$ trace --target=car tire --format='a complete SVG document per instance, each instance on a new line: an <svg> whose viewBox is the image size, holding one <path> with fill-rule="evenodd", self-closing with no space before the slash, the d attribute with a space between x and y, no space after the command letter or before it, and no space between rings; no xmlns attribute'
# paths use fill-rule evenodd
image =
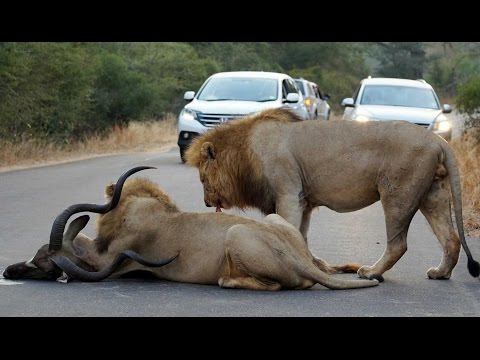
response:
<svg viewBox="0 0 480 360"><path fill-rule="evenodd" d="M325 120L329 120L330 116L330 111L328 111L327 116L325 119Z"/></svg>
<svg viewBox="0 0 480 360"><path fill-rule="evenodd" d="M185 153L186 147L184 146L179 146L180 152L180 156L182 163L185 163L186 161L185 157Z"/></svg>

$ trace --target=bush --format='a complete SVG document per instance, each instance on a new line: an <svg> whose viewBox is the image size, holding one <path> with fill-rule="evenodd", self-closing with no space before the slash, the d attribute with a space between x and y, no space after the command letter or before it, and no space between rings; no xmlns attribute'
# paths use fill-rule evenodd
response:
<svg viewBox="0 0 480 360"><path fill-rule="evenodd" d="M95 112L98 119L100 131L105 127L109 127L115 124L127 124L129 119L138 119L145 115L145 111L151 104L154 101L153 92L149 87L146 77L142 74L129 69L126 62L119 56L115 54L107 54L102 57L99 72L94 85L93 99L95 104Z"/></svg>
<svg viewBox="0 0 480 360"><path fill-rule="evenodd" d="M90 85L92 81L94 64L86 60L88 56L83 47L65 43L1 43L0 48L0 138L11 140L15 142L35 138L43 139L48 138L55 141L61 141L75 133L78 124L90 115Z"/></svg>
<svg viewBox="0 0 480 360"><path fill-rule="evenodd" d="M472 128L480 128L480 75L476 75L467 82L460 86L458 90L458 95L455 102L458 109L460 113L466 115L465 124L465 129Z"/></svg>

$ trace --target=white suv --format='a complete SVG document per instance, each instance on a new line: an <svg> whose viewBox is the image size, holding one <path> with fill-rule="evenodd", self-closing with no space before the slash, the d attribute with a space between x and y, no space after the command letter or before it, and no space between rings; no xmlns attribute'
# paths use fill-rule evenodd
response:
<svg viewBox="0 0 480 360"><path fill-rule="evenodd" d="M361 81L360 85L353 97L344 99L341 104L345 107L343 120L366 121L404 120L427 128L449 141L452 133L452 121L444 115L452 112L452 107L445 103L442 107L433 87L423 80L415 80L391 78L374 78L370 77Z"/></svg>
<svg viewBox="0 0 480 360"><path fill-rule="evenodd" d="M184 161L184 152L194 137L205 132L221 123L269 108L287 107L293 110L304 119L308 119L309 115L295 82L290 76L281 73L252 71L241 71L237 72L226 72L214 74L207 79L196 95L194 91L186 91L183 98L189 102L179 114L178 121L178 144L182 161Z"/></svg>

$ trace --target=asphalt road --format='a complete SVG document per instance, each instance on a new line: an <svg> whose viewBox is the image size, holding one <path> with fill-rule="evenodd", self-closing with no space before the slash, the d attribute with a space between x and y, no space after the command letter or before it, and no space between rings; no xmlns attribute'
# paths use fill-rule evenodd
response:
<svg viewBox="0 0 480 360"><path fill-rule="evenodd" d="M426 270L440 262L441 249L423 216L419 212L415 217L410 228L407 252L394 268L385 274L385 282L374 288L336 291L317 285L311 289L274 292L222 289L215 286L176 283L153 279L130 279L108 280L96 283L72 282L68 284L42 281L9 281L0 277L0 316L103 316L107 317L140 316L258 316L307 317L330 316L348 317L435 316L480 316L480 282L468 274L464 252L449 281L435 281L426 279ZM177 147L165 153L145 153L102 157L45 167L0 173L0 273L9 264L29 259L41 245L47 243L51 225L56 215L68 205L81 202L104 203L103 194L105 184L116 179L129 168L140 165L157 166L158 170L146 170L140 174L156 181L171 196L182 210L203 212L215 211L204 206L202 189L196 169L180 164ZM378 202L370 207L353 213L339 214L323 208L314 211L309 236L309 245L313 253L332 263L350 261L371 264L382 254L385 244L385 232L382 208ZM480 261L480 239L466 238L475 258ZM228 211L255 218L262 218L258 212ZM88 236L94 236L93 220L84 231ZM342 275L354 278L354 274Z"/></svg>

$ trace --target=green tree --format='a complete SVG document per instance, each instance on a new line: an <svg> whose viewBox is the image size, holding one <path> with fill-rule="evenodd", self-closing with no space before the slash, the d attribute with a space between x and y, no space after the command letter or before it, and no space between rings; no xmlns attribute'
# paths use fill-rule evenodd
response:
<svg viewBox="0 0 480 360"><path fill-rule="evenodd" d="M201 58L210 59L220 65L220 71L282 71L282 69L276 61L274 52L270 43L262 42L197 42L193 43L189 43L197 52Z"/></svg>
<svg viewBox="0 0 480 360"><path fill-rule="evenodd" d="M474 75L480 72L480 43L459 43L444 42L440 43L427 43L429 52L427 69L425 78L434 86L439 94L449 97L454 97L457 93L458 86L468 81Z"/></svg>
<svg viewBox="0 0 480 360"><path fill-rule="evenodd" d="M79 123L83 122L89 116L91 85L93 78L93 69L83 48L70 43L8 43L0 45L0 137L15 140L30 138L53 138L57 140L71 136Z"/></svg>
<svg viewBox="0 0 480 360"><path fill-rule="evenodd" d="M340 103L343 98L352 96L355 89L358 85L360 80L368 75L370 71L365 61L365 53L368 48L368 44L364 43L282 43L275 45L280 49L284 56L279 56L281 64L287 68L289 73L294 77L301 77L317 83L322 91L331 95L330 104L335 111L341 111Z"/></svg>
<svg viewBox="0 0 480 360"><path fill-rule="evenodd" d="M426 54L423 43L419 42L376 42L372 50L379 64L375 75L386 77L407 78L415 79L422 78L424 74L426 61Z"/></svg>
<svg viewBox="0 0 480 360"><path fill-rule="evenodd" d="M102 56L101 63L94 86L93 98L95 105L96 115L103 125L102 128L115 124L125 124L131 119L136 119L140 118L146 114L146 110L151 104L154 99L154 94L148 83L147 79L143 74L130 70L125 60L118 55L107 53Z"/></svg>
<svg viewBox="0 0 480 360"><path fill-rule="evenodd" d="M456 99L456 104L459 111L467 116L465 122L465 128L473 127L480 128L480 75L476 75L467 82L459 87L458 91L458 95Z"/></svg>
<svg viewBox="0 0 480 360"><path fill-rule="evenodd" d="M148 117L161 118L166 112L179 111L183 103L183 93L187 90L197 90L206 78L219 70L218 64L210 58L201 58L192 46L184 43L164 42L158 43L104 43L100 45L107 53L116 55L125 63L127 71L138 74L143 78L151 93L153 98L145 108L143 116Z"/></svg>

